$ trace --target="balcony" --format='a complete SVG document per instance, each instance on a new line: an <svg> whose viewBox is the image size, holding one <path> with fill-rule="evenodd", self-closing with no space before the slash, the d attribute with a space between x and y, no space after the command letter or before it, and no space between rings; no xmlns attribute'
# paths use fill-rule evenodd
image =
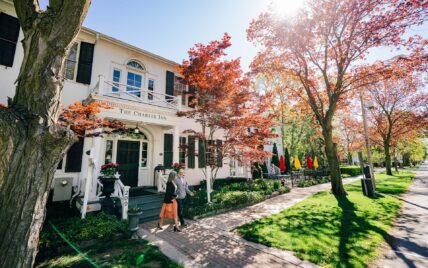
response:
<svg viewBox="0 0 428 268"><path fill-rule="evenodd" d="M94 89L91 90L91 93L95 95L115 98L123 100L126 100L143 104L151 105L169 109L178 110L181 108L181 97L156 92L128 85L110 81L106 81L101 74L97 83Z"/></svg>

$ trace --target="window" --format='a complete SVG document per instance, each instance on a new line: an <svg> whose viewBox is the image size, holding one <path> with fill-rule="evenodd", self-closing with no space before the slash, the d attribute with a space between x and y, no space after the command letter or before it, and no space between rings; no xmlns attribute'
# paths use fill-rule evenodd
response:
<svg viewBox="0 0 428 268"><path fill-rule="evenodd" d="M8 15L4 13L0 13L0 64L12 68L15 54L16 46L18 39L20 28L19 22L17 18Z"/></svg>
<svg viewBox="0 0 428 268"><path fill-rule="evenodd" d="M166 94L165 98L167 101L171 101L173 100L174 88L174 82L175 76L173 72L167 71L166 72L166 81L165 94Z"/></svg>
<svg viewBox="0 0 428 268"><path fill-rule="evenodd" d="M197 103L196 98L194 95L189 95L188 100L188 107L193 108L195 108Z"/></svg>
<svg viewBox="0 0 428 268"><path fill-rule="evenodd" d="M84 145L83 139L79 139L79 141L73 144L70 148L67 153L65 165L65 172L80 172L81 170L82 161L83 149L83 143Z"/></svg>
<svg viewBox="0 0 428 268"><path fill-rule="evenodd" d="M186 137L180 137L180 141L179 154L179 163L181 163L185 164L186 162Z"/></svg>
<svg viewBox="0 0 428 268"><path fill-rule="evenodd" d="M189 137L188 138L188 168L195 168L195 137L191 136Z"/></svg>
<svg viewBox="0 0 428 268"><path fill-rule="evenodd" d="M148 143L146 142L142 142L141 160L141 165L139 166L143 167L147 167L148 155Z"/></svg>
<svg viewBox="0 0 428 268"><path fill-rule="evenodd" d="M76 43L74 43L70 49L68 56L65 63L64 76L66 79L73 80L75 79L75 73L77 62L78 44Z"/></svg>
<svg viewBox="0 0 428 268"><path fill-rule="evenodd" d="M139 74L128 72L127 79L127 91L129 91L136 96L140 97L141 96L142 76Z"/></svg>
<svg viewBox="0 0 428 268"><path fill-rule="evenodd" d="M149 79L148 82L148 100L153 100L153 96L154 88L155 81L153 79Z"/></svg>
<svg viewBox="0 0 428 268"><path fill-rule="evenodd" d="M110 163L112 162L113 152L113 141L111 140L107 140L106 143L105 160L105 164Z"/></svg>
<svg viewBox="0 0 428 268"><path fill-rule="evenodd" d="M222 140L218 140L216 141L217 147L217 167L223 167L223 156L222 149L223 145Z"/></svg>
<svg viewBox="0 0 428 268"><path fill-rule="evenodd" d="M198 141L198 167L200 168L204 168L206 165L206 150L205 141L200 139Z"/></svg>
<svg viewBox="0 0 428 268"><path fill-rule="evenodd" d="M114 69L113 72L113 76L112 78L114 87L113 85L112 90L114 92L118 92L120 90L119 87L121 72L120 70L116 69Z"/></svg>
<svg viewBox="0 0 428 268"><path fill-rule="evenodd" d="M132 60L128 62L127 65L129 67L133 68L143 71L147 70L143 67L143 65L138 62L134 60Z"/></svg>

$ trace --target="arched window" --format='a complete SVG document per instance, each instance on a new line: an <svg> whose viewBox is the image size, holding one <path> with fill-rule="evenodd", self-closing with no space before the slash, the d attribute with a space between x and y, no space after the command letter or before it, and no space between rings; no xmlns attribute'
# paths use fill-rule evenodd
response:
<svg viewBox="0 0 428 268"><path fill-rule="evenodd" d="M129 62L128 60L127 67L129 67L142 71L146 71L145 67L142 64L135 60L130 60Z"/></svg>

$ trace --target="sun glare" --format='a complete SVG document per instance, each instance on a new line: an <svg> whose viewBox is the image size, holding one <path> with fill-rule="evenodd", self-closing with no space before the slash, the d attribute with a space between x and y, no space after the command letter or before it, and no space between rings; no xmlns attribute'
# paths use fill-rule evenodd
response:
<svg viewBox="0 0 428 268"><path fill-rule="evenodd" d="M306 0L272 0L270 3L270 7L274 13L275 13L280 16L292 16L296 15L298 11L303 5L305 1Z"/></svg>

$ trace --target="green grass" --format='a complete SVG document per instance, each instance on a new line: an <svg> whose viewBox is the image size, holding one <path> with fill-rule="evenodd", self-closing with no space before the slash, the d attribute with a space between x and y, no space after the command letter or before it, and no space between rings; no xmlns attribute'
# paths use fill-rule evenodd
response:
<svg viewBox="0 0 428 268"><path fill-rule="evenodd" d="M102 243L100 243L88 249L83 251L88 257L95 261L95 263L101 267L112 267L116 268L129 267L151 267L168 268L183 267L166 258L155 245L149 245L147 241L141 240L115 240ZM93 267L77 253L72 253L48 258L35 265L36 268L49 267L67 267L74 268ZM144 254L144 260L141 264L137 266L137 258L142 254Z"/></svg>
<svg viewBox="0 0 428 268"><path fill-rule="evenodd" d="M326 267L366 267L368 263L376 257L378 245L388 238L388 231L401 206L401 201L393 196L404 193L408 188L412 180L412 174L408 172L401 172L390 177L382 173L376 176L377 190L380 194L375 198L368 198L362 195L360 182L344 186L349 194L345 197L336 197L328 192L321 192L314 195L290 208L279 213L239 227L238 231L245 239L270 246L293 251L297 257L307 260Z"/></svg>

